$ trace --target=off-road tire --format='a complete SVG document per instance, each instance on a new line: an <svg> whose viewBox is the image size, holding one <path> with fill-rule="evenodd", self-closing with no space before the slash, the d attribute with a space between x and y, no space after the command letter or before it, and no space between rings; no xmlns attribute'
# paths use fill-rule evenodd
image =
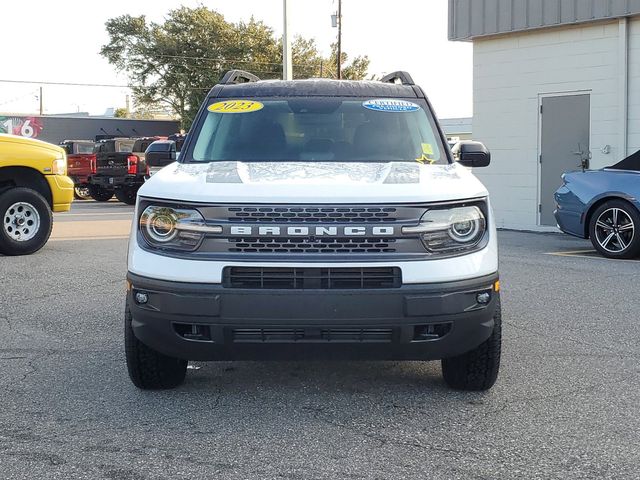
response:
<svg viewBox="0 0 640 480"><path fill-rule="evenodd" d="M47 242L51 234L53 222L52 212L49 204L41 194L29 188L19 187L15 187L7 190L0 194L0 253L11 256L31 254L41 249ZM11 237L7 232L5 226L8 211L11 206L22 201L32 206L39 216L37 233L30 240L18 241Z"/></svg>
<svg viewBox="0 0 640 480"><path fill-rule="evenodd" d="M444 380L452 389L471 391L489 390L494 384L497 378L499 370L501 353L501 310L500 299L498 299L494 316L494 328L490 337L478 347L459 356L443 359L441 363Z"/></svg>
<svg viewBox="0 0 640 480"><path fill-rule="evenodd" d="M590 217L589 228L590 239L594 247L599 253L605 257L615 259L625 259L634 258L640 256L640 211L630 203L623 200L614 199L607 201L596 209ZM616 209L623 212L631 221L634 228L633 235L627 247L618 251L609 251L600 244L596 232L596 224L604 212L611 211L609 210Z"/></svg>
<svg viewBox="0 0 640 480"><path fill-rule="evenodd" d="M89 185L88 187L90 196L96 201L101 202L106 202L110 200L113 196L114 192L113 191L97 185Z"/></svg>
<svg viewBox="0 0 640 480"><path fill-rule="evenodd" d="M177 387L183 383L186 375L187 361L170 357L155 351L141 342L136 338L131 325L132 319L131 313L127 302L125 313L125 352L129 376L134 385L141 389L148 390L169 389Z"/></svg>
<svg viewBox="0 0 640 480"><path fill-rule="evenodd" d="M128 205L135 205L138 188L132 187L128 188L115 189L115 195L118 200Z"/></svg>

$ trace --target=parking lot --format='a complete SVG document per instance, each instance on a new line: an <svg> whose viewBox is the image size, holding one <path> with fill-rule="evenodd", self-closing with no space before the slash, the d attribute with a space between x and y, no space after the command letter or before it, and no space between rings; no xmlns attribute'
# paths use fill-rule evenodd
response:
<svg viewBox="0 0 640 480"><path fill-rule="evenodd" d="M173 391L141 392L129 382L124 362L122 333L127 237L132 208L118 203L75 202L71 214L56 214L53 238L41 252L28 257L0 257L0 478L34 478L149 479L164 478L287 479L490 478L637 478L640 467L640 336L638 301L640 262L606 260L589 254L590 243L561 235L504 231L499 233L504 320L503 364L497 385L487 393L458 393L444 387L438 362L192 363L185 385Z"/></svg>

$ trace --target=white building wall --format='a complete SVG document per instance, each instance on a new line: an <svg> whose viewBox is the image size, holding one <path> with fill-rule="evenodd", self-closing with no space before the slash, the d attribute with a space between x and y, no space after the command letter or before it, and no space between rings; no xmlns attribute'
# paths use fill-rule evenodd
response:
<svg viewBox="0 0 640 480"><path fill-rule="evenodd" d="M599 168L611 164L625 156L620 150L619 85L619 21L610 21L507 35L491 38L479 38L474 41L474 139L484 142L492 152L492 165L475 172L491 192L498 227L535 230L538 222L539 186L539 103L541 94L588 92L591 96L591 168ZM630 145L640 145L640 19L634 19L631 26L633 79L629 84L629 91L633 93L634 106L630 111L630 117L635 118L635 125L630 125L629 132L635 132ZM604 154L601 150L606 145L610 145L610 154Z"/></svg>
<svg viewBox="0 0 640 480"><path fill-rule="evenodd" d="M640 18L634 18L630 21L629 28L629 97L628 114L629 118L628 131L628 144L629 154L640 150Z"/></svg>

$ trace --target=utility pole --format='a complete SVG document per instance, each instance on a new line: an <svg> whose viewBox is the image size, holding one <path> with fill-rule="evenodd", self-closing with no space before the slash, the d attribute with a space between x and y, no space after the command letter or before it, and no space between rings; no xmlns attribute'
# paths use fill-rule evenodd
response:
<svg viewBox="0 0 640 480"><path fill-rule="evenodd" d="M39 88L39 115L42 116L43 114L43 88L41 85Z"/></svg>
<svg viewBox="0 0 640 480"><path fill-rule="evenodd" d="M284 18L283 33L283 80L293 80L292 63L292 56L289 20L289 0L283 0L283 14Z"/></svg>
<svg viewBox="0 0 640 480"><path fill-rule="evenodd" d="M337 56L337 75L338 79L342 79L341 59L342 47L341 43L342 31L342 0L338 0L338 12L337 21L338 33Z"/></svg>

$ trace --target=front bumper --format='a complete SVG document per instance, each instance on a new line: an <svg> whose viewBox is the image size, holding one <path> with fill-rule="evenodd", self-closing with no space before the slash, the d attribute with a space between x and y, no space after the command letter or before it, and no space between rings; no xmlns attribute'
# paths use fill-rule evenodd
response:
<svg viewBox="0 0 640 480"><path fill-rule="evenodd" d="M299 359L320 357L381 359L434 360L462 354L478 346L492 334L494 324L493 317L500 296L495 285L498 273L469 280L431 284L404 285L399 288L364 290L295 290L226 288L219 284L200 284L155 280L129 273L127 298L132 317L132 328L137 338L151 348L171 356L190 360ZM136 293L146 293L148 300L143 306L135 302ZM477 302L478 293L489 293L490 299L486 305Z"/></svg>
<svg viewBox="0 0 640 480"><path fill-rule="evenodd" d="M52 210L55 212L62 212L69 211L74 197L74 183L72 179L67 176L61 175L46 175L45 177L49 185L52 195Z"/></svg>

